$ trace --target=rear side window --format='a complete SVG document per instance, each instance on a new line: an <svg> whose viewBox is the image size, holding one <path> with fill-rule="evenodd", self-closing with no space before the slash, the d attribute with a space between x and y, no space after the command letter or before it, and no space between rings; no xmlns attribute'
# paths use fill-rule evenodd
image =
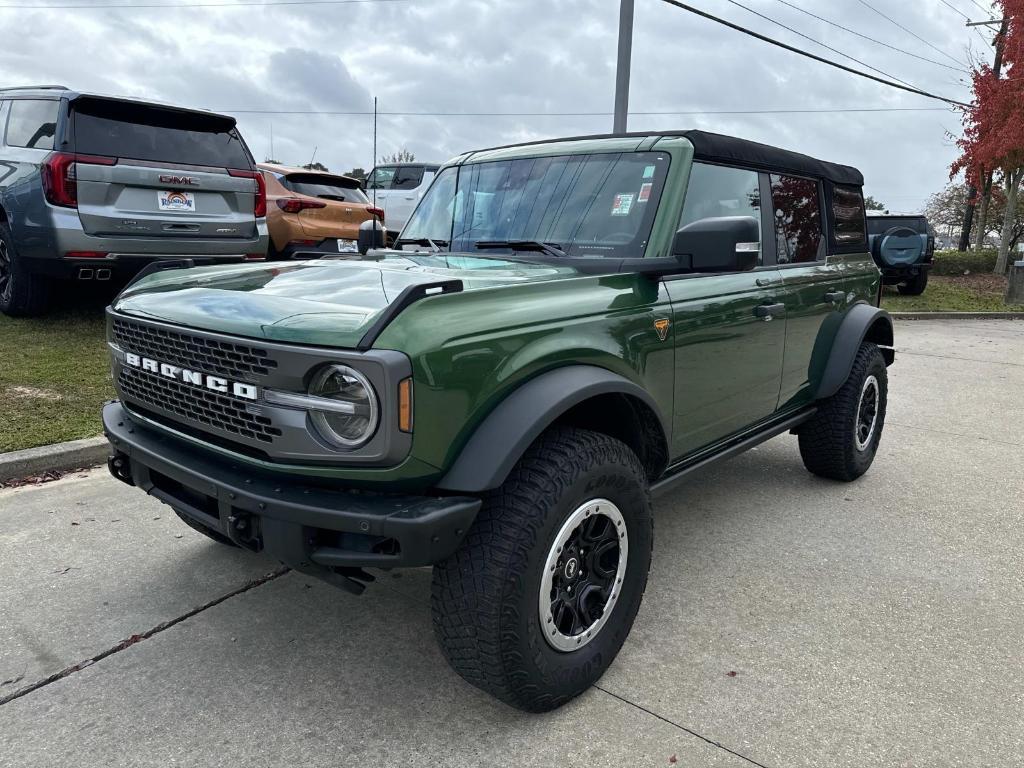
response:
<svg viewBox="0 0 1024 768"><path fill-rule="evenodd" d="M772 174L770 178L779 264L815 262L824 254L822 243L822 220L818 181L799 177Z"/></svg>
<svg viewBox="0 0 1024 768"><path fill-rule="evenodd" d="M74 103L72 122L75 152L152 162L246 169L251 168L251 160L232 120L220 116L178 111L155 106L96 99L80 99Z"/></svg>
<svg viewBox="0 0 1024 768"><path fill-rule="evenodd" d="M12 101L7 128L6 141L8 146L22 147L49 150L53 149L59 102L54 100L40 100L18 99Z"/></svg>
<svg viewBox="0 0 1024 768"><path fill-rule="evenodd" d="M862 192L860 188L836 185L833 189L832 203L833 213L835 223L834 238L837 245L850 246L865 244L865 210Z"/></svg>
<svg viewBox="0 0 1024 768"><path fill-rule="evenodd" d="M752 216L758 223L759 233L761 226L761 199L758 173L754 171L695 162L692 167L681 218L679 224L680 228L704 218L735 216ZM762 263L763 249L759 254L758 263Z"/></svg>
<svg viewBox="0 0 1024 768"><path fill-rule="evenodd" d="M366 183L367 189L390 189L395 178L397 167L377 167L372 172Z"/></svg>
<svg viewBox="0 0 1024 768"><path fill-rule="evenodd" d="M280 183L288 190L299 194L331 200L355 203L367 203L368 199L361 189L357 186L346 184L344 180L314 175L291 174L279 178Z"/></svg>
<svg viewBox="0 0 1024 768"><path fill-rule="evenodd" d="M419 186L423 179L424 171L424 167L407 166L398 168L395 174L392 183L392 188L397 189L413 189Z"/></svg>

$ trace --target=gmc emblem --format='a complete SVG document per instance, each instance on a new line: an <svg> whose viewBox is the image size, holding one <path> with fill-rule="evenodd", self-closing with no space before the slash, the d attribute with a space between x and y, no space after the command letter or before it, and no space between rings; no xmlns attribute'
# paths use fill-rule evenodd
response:
<svg viewBox="0 0 1024 768"><path fill-rule="evenodd" d="M187 185L198 185L199 181L195 177L185 176L181 176L165 174L159 176L159 182L178 186Z"/></svg>

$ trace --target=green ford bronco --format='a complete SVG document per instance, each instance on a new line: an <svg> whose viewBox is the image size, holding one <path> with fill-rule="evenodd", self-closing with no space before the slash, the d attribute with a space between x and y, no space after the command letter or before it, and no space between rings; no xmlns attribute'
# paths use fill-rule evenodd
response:
<svg viewBox="0 0 1024 768"><path fill-rule="evenodd" d="M361 255L296 263L207 266L172 261L129 286L108 309L108 334L119 400L103 408L112 475L169 504L188 525L218 542L267 554L293 568L358 594L374 577L366 569L433 566L432 613L436 637L449 663L464 679L512 705L532 712L555 708L587 689L611 664L629 633L644 594L652 553L652 495L693 471L787 431L796 434L806 469L825 478L850 482L869 469L882 434L893 345L892 321L878 306L880 275L868 249L859 171L756 143L694 130L555 140L467 153L444 165L391 250L369 248Z"/></svg>

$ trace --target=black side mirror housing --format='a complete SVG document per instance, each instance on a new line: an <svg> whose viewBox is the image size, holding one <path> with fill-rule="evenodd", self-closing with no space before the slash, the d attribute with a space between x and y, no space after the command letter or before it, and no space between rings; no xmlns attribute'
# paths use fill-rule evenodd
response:
<svg viewBox="0 0 1024 768"><path fill-rule="evenodd" d="M360 224L357 243L357 247L360 254L365 255L371 250L385 247L385 232L383 226L378 219L375 217Z"/></svg>
<svg viewBox="0 0 1024 768"><path fill-rule="evenodd" d="M753 217L745 216L704 218L691 223L678 230L674 238L673 254L684 268L696 272L726 272L749 271L757 266L760 244L759 222Z"/></svg>

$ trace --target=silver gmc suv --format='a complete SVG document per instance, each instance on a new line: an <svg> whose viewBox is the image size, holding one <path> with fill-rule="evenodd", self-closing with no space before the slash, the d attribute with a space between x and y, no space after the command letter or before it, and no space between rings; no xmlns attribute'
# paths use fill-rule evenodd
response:
<svg viewBox="0 0 1024 768"><path fill-rule="evenodd" d="M0 310L9 315L34 315L46 310L53 279L125 281L154 260L189 258L197 265L264 259L267 251L265 183L231 116L146 102L75 92L58 85L0 89L0 297Z"/></svg>

